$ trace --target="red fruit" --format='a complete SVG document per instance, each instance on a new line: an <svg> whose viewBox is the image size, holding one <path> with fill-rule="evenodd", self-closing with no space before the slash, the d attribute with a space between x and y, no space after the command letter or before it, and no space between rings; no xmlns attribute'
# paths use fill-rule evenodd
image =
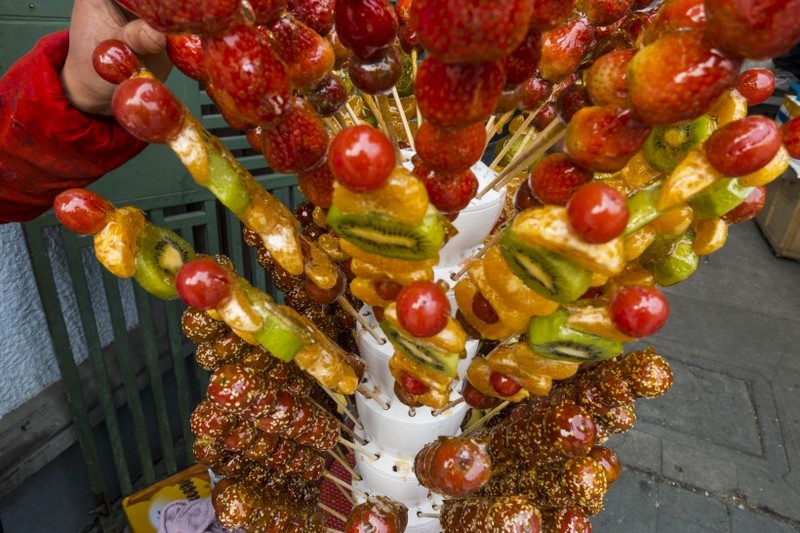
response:
<svg viewBox="0 0 800 533"><path fill-rule="evenodd" d="M174 137L180 130L183 124L184 110L183 106L167 88L159 81L147 78L139 77L128 79L118 85L114 92L112 100L112 111L118 122L134 136L146 142L155 143L165 143Z"/></svg>
<svg viewBox="0 0 800 533"><path fill-rule="evenodd" d="M235 111L235 107L228 94L218 90L212 82L206 82L205 89L208 96L217 107L224 120L233 129L239 131L247 131L256 129L256 125L251 121L241 117L243 116Z"/></svg>
<svg viewBox="0 0 800 533"><path fill-rule="evenodd" d="M785 123L781 128L782 141L789 154L794 158L800 158L800 117L794 117Z"/></svg>
<svg viewBox="0 0 800 533"><path fill-rule="evenodd" d="M294 100L293 105L271 126L264 127L262 132L261 143L264 156L272 169L281 173L294 173L307 171L318 166L325 156L328 146L328 136L323 123L307 102L299 98Z"/></svg>
<svg viewBox="0 0 800 533"><path fill-rule="evenodd" d="M514 202L515 211L520 212L528 208L541 206L542 204L533 194L530 187L529 180L524 180L520 185L515 195Z"/></svg>
<svg viewBox="0 0 800 533"><path fill-rule="evenodd" d="M475 316L482 321L488 324L492 324L499 321L499 317L491 304L479 290L474 295L471 306L472 311Z"/></svg>
<svg viewBox="0 0 800 533"><path fill-rule="evenodd" d="M372 283L376 292L383 300L394 301L401 290L402 290L403 286L392 281L384 280L379 280Z"/></svg>
<svg viewBox="0 0 800 533"><path fill-rule="evenodd" d="M539 110L532 121L532 125L538 130L543 130L557 117L558 113L557 107L555 103L547 103Z"/></svg>
<svg viewBox="0 0 800 533"><path fill-rule="evenodd" d="M415 29L422 43L431 56L443 62L461 64L471 64L498 60L508 55L519 46L527 33L532 7L529 0L414 0L410 10L411 24Z"/></svg>
<svg viewBox="0 0 800 533"><path fill-rule="evenodd" d="M529 30L521 44L509 55L502 60L503 67L506 74L506 86L515 86L521 83L535 74L537 69L541 54L541 50L542 36L540 30Z"/></svg>
<svg viewBox="0 0 800 533"><path fill-rule="evenodd" d="M737 82L736 87L739 93L746 99L749 106L753 106L765 101L773 94L775 86L775 79L774 75L770 70L763 68L752 68L741 73Z"/></svg>
<svg viewBox="0 0 800 533"><path fill-rule="evenodd" d="M555 29L544 34L541 57L539 68L541 77L553 83L558 83L572 74L576 71L594 42L594 29L585 19L574 19Z"/></svg>
<svg viewBox="0 0 800 533"><path fill-rule="evenodd" d="M606 26L622 19L626 14L630 13L632 0L577 0L576 9L585 14L589 22L595 26Z"/></svg>
<svg viewBox="0 0 800 533"><path fill-rule="evenodd" d="M557 451L562 454L576 457L585 456L591 449L596 439L597 429L593 419L583 408L571 403L556 405L546 413L542 430L542 434L546 441Z"/></svg>
<svg viewBox="0 0 800 533"><path fill-rule="evenodd" d="M268 25L271 46L273 53L283 61L292 84L296 88L302 90L310 89L330 74L335 62L335 55L332 45L326 40L313 30L290 14L276 19Z"/></svg>
<svg viewBox="0 0 800 533"><path fill-rule="evenodd" d="M430 460L430 477L438 492L457 498L467 496L475 492L485 484L491 475L491 460L485 446L472 439L440 437L439 441L432 443L436 448ZM415 471L417 471L417 465L415 460ZM424 453L424 449L419 453Z"/></svg>
<svg viewBox="0 0 800 533"><path fill-rule="evenodd" d="M254 21L260 25L265 25L270 23L283 14L286 10L288 6L287 0L250 0L250 5L253 10Z"/></svg>
<svg viewBox="0 0 800 533"><path fill-rule="evenodd" d="M574 4L574 0L531 0L531 5L532 11L529 23L530 28L542 31L546 31L554 29L563 23L572 13Z"/></svg>
<svg viewBox="0 0 800 533"><path fill-rule="evenodd" d="M332 203L334 178L328 165L324 163L307 172L302 172L298 174L298 186L300 190L307 199L316 206L326 209L330 207Z"/></svg>
<svg viewBox="0 0 800 533"><path fill-rule="evenodd" d="M263 130L261 127L254 127L246 130L246 139L250 147L254 150L260 152L262 151L261 138Z"/></svg>
<svg viewBox="0 0 800 533"><path fill-rule="evenodd" d="M710 109L724 90L732 86L738 76L740 61L726 56L711 46L700 31L685 31L666 35L640 50L628 64L627 78L631 104L639 119L651 125L667 125L696 118Z"/></svg>
<svg viewBox="0 0 800 533"><path fill-rule="evenodd" d="M210 378L207 391L207 397L218 407L224 411L234 413L240 413L245 411L260 397L265 386L263 379L256 371L248 367L232 364L226 364L217 369Z"/></svg>
<svg viewBox="0 0 800 533"><path fill-rule="evenodd" d="M522 389L521 384L512 378L498 372L492 372L489 379L493 390L499 395L505 397L509 397L514 395Z"/></svg>
<svg viewBox="0 0 800 533"><path fill-rule="evenodd" d="M589 456L598 461L605 471L607 483L610 487L619 477L621 469L621 463L619 458L615 451L609 448L601 446L596 446L590 451Z"/></svg>
<svg viewBox="0 0 800 533"><path fill-rule="evenodd" d="M348 97L346 86L340 77L331 73L324 79L307 93L306 92L305 97L319 115L326 117L334 115L346 105Z"/></svg>
<svg viewBox="0 0 800 533"><path fill-rule="evenodd" d="M447 130L439 128L428 122L424 122L417 131L415 137L415 142L417 153L431 169L446 172L460 172L468 169L482 157L486 141L486 132L483 123L477 123L455 130Z"/></svg>
<svg viewBox="0 0 800 533"><path fill-rule="evenodd" d="M441 172L428 168L424 161L420 160L415 166L413 172L424 184L431 204L444 214L455 214L465 208L474 197L478 188L478 180L470 169L460 172Z"/></svg>
<svg viewBox="0 0 800 533"><path fill-rule="evenodd" d="M185 75L197 81L206 82L208 77L206 73L203 61L201 38L197 35L191 34L183 34L181 35L167 35L167 54L174 65Z"/></svg>
<svg viewBox="0 0 800 533"><path fill-rule="evenodd" d="M315 301L324 304L333 304L344 292L346 285L344 276L340 274L337 278L335 285L329 289L324 289L315 284L311 279L307 277L305 278L304 287L307 294Z"/></svg>
<svg viewBox="0 0 800 533"><path fill-rule="evenodd" d="M398 319L402 327L411 334L417 337L429 337L435 335L445 328L450 316L450 304L444 292L436 283L429 281L417 281L406 286L398 295L396 301Z"/></svg>
<svg viewBox="0 0 800 533"><path fill-rule="evenodd" d="M504 85L504 75L500 63L483 63L476 65L453 65L440 62L427 56L420 67L415 82L415 95L419 106L426 120L443 129L457 129L486 119L495 109Z"/></svg>
<svg viewBox="0 0 800 533"><path fill-rule="evenodd" d="M211 259L204 258L191 261L183 265L176 277L176 288L181 298L187 305L204 310L215 308L224 300L230 296L231 290L231 283L228 271Z"/></svg>
<svg viewBox="0 0 800 533"><path fill-rule="evenodd" d="M590 105L590 101L587 91L584 86L574 82L564 89L558 97L556 104L559 114L564 122L568 123L579 110Z"/></svg>
<svg viewBox="0 0 800 533"><path fill-rule="evenodd" d="M197 437L202 437L207 436L215 439L219 439L226 436L233 428L237 421L235 416L222 410L211 401L206 399L200 402L192 413L190 420L190 426L193 434Z"/></svg>
<svg viewBox="0 0 800 533"><path fill-rule="evenodd" d="M106 225L109 214L114 210L113 206L102 196L84 189L70 189L60 193L54 200L54 210L59 222L74 232L81 234L94 234L100 231Z"/></svg>
<svg viewBox="0 0 800 533"><path fill-rule="evenodd" d="M641 338L654 334L665 324L669 315L669 305L667 300L656 287L630 285L622 287L615 292L609 304L609 310L613 324L623 333L632 337Z"/></svg>
<svg viewBox="0 0 800 533"><path fill-rule="evenodd" d="M598 182L591 182L583 186L574 193L567 203L567 212L572 229L585 241L591 243L605 243L621 235L627 224L629 216L625 195L613 188Z"/></svg>
<svg viewBox="0 0 800 533"><path fill-rule="evenodd" d="M519 85L511 87L506 87L502 92L495 109L494 114L499 116L510 111L516 111L521 101L521 87Z"/></svg>
<svg viewBox="0 0 800 533"><path fill-rule="evenodd" d="M380 188L386 181L393 170L396 163L393 145L383 133L367 125L360 125L345 129L337 134L330 146L328 165L335 178L344 186L356 192L366 192Z"/></svg>
<svg viewBox="0 0 800 533"><path fill-rule="evenodd" d="M704 0L708 21L707 33L713 44L733 54L750 59L766 59L779 56L788 51L800 40L800 0Z"/></svg>
<svg viewBox="0 0 800 533"><path fill-rule="evenodd" d="M328 34L326 38L332 45L334 49L335 61L334 69L339 70L347 66L347 63L352 55L352 51L343 44L339 38L335 28L335 26Z"/></svg>
<svg viewBox="0 0 800 533"><path fill-rule="evenodd" d="M153 0L136 0L137 14L155 29L164 33L191 33L203 36L221 34L228 28L238 11L239 7L239 0L199 0L188 2Z"/></svg>
<svg viewBox="0 0 800 533"><path fill-rule="evenodd" d="M598 106L613 105L619 107L627 106L628 97L627 74L627 65L636 53L634 49L612 51L597 58L590 68L586 71L585 82L591 102Z"/></svg>
<svg viewBox="0 0 800 533"><path fill-rule="evenodd" d="M395 4L395 8L397 17L401 25L406 25L410 23L410 19L411 15L410 13L411 7L413 0L398 0Z"/></svg>
<svg viewBox="0 0 800 533"><path fill-rule="evenodd" d="M577 165L565 154L560 153L547 156L537 163L532 170L529 179L529 183L532 193L540 202L548 204L565 205L576 190L593 179L593 174Z"/></svg>
<svg viewBox="0 0 800 533"><path fill-rule="evenodd" d="M499 399L482 393L472 385L469 381L465 381L462 393L464 400L471 408L482 410L491 409L495 407L500 403Z"/></svg>
<svg viewBox="0 0 800 533"><path fill-rule="evenodd" d="M215 86L217 99L228 109L239 117L252 123L261 125L271 122L281 114L290 100L291 85L283 63L274 55L264 34L255 27L245 24L238 24L228 30L225 34L211 37L203 40L203 55L205 66L211 81Z"/></svg>
<svg viewBox="0 0 800 533"><path fill-rule="evenodd" d="M726 124L714 132L705 143L706 156L713 167L726 176L742 176L757 171L772 160L781 146L781 135L777 126L772 120L758 116L751 116Z"/></svg>
<svg viewBox="0 0 800 533"><path fill-rule="evenodd" d="M753 219L763 208L766 198L766 188L763 186L757 186L754 190L745 200L745 201L735 208L724 215L722 218L728 222L733 224L742 222Z"/></svg>
<svg viewBox="0 0 800 533"><path fill-rule="evenodd" d="M376 499L371 499L356 506L349 515L343 533L401 533L405 530L408 519L408 510L404 505L383 497Z"/></svg>
<svg viewBox="0 0 800 533"><path fill-rule="evenodd" d="M335 12L335 24L337 33L342 42L358 57L362 59L379 59L393 43L398 31L398 21L394 10L387 0L337 0Z"/></svg>
<svg viewBox="0 0 800 533"><path fill-rule="evenodd" d="M638 42L643 33L652 25L652 21L658 13L658 10L642 11L632 13L625 18L616 35L622 37L629 43L625 48L630 48L633 44Z"/></svg>
<svg viewBox="0 0 800 533"><path fill-rule="evenodd" d="M703 0L668 0L656 11L652 23L645 28L642 41L646 45L654 42L664 35L693 29L702 31L705 27L707 22L705 7Z"/></svg>
<svg viewBox="0 0 800 533"><path fill-rule="evenodd" d="M588 516L584 511L574 508L563 508L551 513L545 514L545 523L550 525L550 529L545 530L555 533L591 533L592 529L590 520Z"/></svg>
<svg viewBox="0 0 800 533"><path fill-rule="evenodd" d="M422 382L408 372L402 371L400 375L400 384L404 391L412 395L421 395L427 393L431 388Z"/></svg>
<svg viewBox="0 0 800 533"><path fill-rule="evenodd" d="M383 94L389 92L395 86L402 76L402 65L400 52L397 46L392 46L385 54L377 59L364 60L355 56L350 58L348 66L348 73L353 83L356 87L369 94Z"/></svg>
<svg viewBox="0 0 800 533"><path fill-rule="evenodd" d="M414 50L422 51L422 47L418 35L411 25L406 25L400 27L398 34L398 39L403 50L406 54L410 54Z"/></svg>
<svg viewBox="0 0 800 533"><path fill-rule="evenodd" d="M98 75L110 83L118 85L129 78L142 68L140 61L130 48L124 42L117 40L107 40L100 43L95 49L93 55L93 66Z"/></svg>
<svg viewBox="0 0 800 533"><path fill-rule="evenodd" d="M577 164L594 172L615 172L621 170L645 142L651 130L649 126L636 119L630 109L611 106L593 106L583 108L575 114L567 127L565 135L565 150Z"/></svg>
<svg viewBox="0 0 800 533"><path fill-rule="evenodd" d="M320 35L325 35L330 31L334 23L335 9L336 0L288 0L288 9L301 21Z"/></svg>
<svg viewBox="0 0 800 533"><path fill-rule="evenodd" d="M552 85L547 81L537 76L533 76L527 80L522 84L521 95L521 109L533 111L537 109L543 105L552 92Z"/></svg>

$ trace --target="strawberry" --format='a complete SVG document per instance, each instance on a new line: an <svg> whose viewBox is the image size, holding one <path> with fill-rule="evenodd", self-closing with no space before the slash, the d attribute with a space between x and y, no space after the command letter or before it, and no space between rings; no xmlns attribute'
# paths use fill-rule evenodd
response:
<svg viewBox="0 0 800 533"><path fill-rule="evenodd" d="M287 0L249 0L256 23L261 25L265 25L270 23L284 13L288 6Z"/></svg>
<svg viewBox="0 0 800 533"><path fill-rule="evenodd" d="M511 86L515 86L521 83L535 74L541 55L541 43L542 37L540 31L536 30L529 30L525 38L522 42L510 55L503 59L502 63L506 74L506 85Z"/></svg>
<svg viewBox="0 0 800 533"><path fill-rule="evenodd" d="M664 35L690 29L703 30L707 22L706 12L703 0L668 0L656 11L651 23L645 28L642 41L646 45L654 42Z"/></svg>
<svg viewBox="0 0 800 533"><path fill-rule="evenodd" d="M301 21L320 35L324 36L330 31L334 23L334 11L336 0L288 0L288 9L293 14Z"/></svg>
<svg viewBox="0 0 800 533"><path fill-rule="evenodd" d="M543 203L561 205L566 205L573 193L583 185L591 181L593 177L592 173L580 167L565 154L559 153L547 156L536 164L532 170L528 182L534 197Z"/></svg>
<svg viewBox="0 0 800 533"><path fill-rule="evenodd" d="M576 9L585 14L589 22L595 26L607 26L622 19L626 14L630 12L632 0L577 0L576 5Z"/></svg>
<svg viewBox="0 0 800 533"><path fill-rule="evenodd" d="M303 194L311 203L326 210L332 204L334 178L329 168L328 164L324 163L313 169L305 172L298 173L298 185L300 190Z"/></svg>
<svg viewBox="0 0 800 533"><path fill-rule="evenodd" d="M615 172L621 170L630 158L641 148L650 132L650 127L636 119L630 109L611 106L591 106L579 110L570 121L565 134L565 150L576 163L594 172Z"/></svg>
<svg viewBox="0 0 800 533"><path fill-rule="evenodd" d="M527 32L532 8L530 0L416 0L411 4L410 15L411 26L416 30L420 40L432 57L447 63L472 64L498 60L509 54L521 44Z"/></svg>
<svg viewBox="0 0 800 533"><path fill-rule="evenodd" d="M266 127L262 130L261 144L265 158L273 170L283 173L295 173L305 171L315 167L321 162L327 151L328 143L328 136L323 123L308 103L301 99L297 98L289 109L272 126Z"/></svg>
<svg viewBox="0 0 800 533"><path fill-rule="evenodd" d="M178 0L139 0L135 2L138 15L155 29L165 33L193 33L205 36L221 33L230 26L239 8L240 0L197 0L190 2L186 2Z"/></svg>
<svg viewBox="0 0 800 533"><path fill-rule="evenodd" d="M628 64L627 77L631 105L640 120L652 125L665 125L692 119L708 111L725 89L735 85L741 61L727 56L712 46L700 31L690 31L668 34L640 50Z"/></svg>
<svg viewBox="0 0 800 533"><path fill-rule="evenodd" d="M478 180L472 171L468 169L461 172L438 172L428 167L421 159L415 166L413 172L425 185L431 204L444 214L455 214L466 207L475 195L478 188Z"/></svg>
<svg viewBox="0 0 800 533"><path fill-rule="evenodd" d="M489 116L495 109L504 85L504 74L500 64L488 62L475 65L453 65L444 63L427 56L420 67L415 82L415 95L419 106L426 120L441 128L460 128L483 120Z"/></svg>
<svg viewBox="0 0 800 533"><path fill-rule="evenodd" d="M530 28L542 31L546 31L555 29L567 20L572 13L575 0L533 0L530 2L532 11L529 23Z"/></svg>
<svg viewBox="0 0 800 533"><path fill-rule="evenodd" d="M417 132L415 138L417 153L431 169L446 172L461 172L468 169L482 157L486 140L485 126L481 122L456 130L446 130L440 129L428 122L424 122Z"/></svg>
<svg viewBox="0 0 800 533"><path fill-rule="evenodd" d="M751 59L766 59L781 55L791 49L800 39L800 0L705 0L705 5L708 21L707 33L711 42L732 54Z"/></svg>
<svg viewBox="0 0 800 533"><path fill-rule="evenodd" d="M535 110L545 103L546 100L550 95L552 91L552 86L549 81L544 80L538 76L534 75L522 84L522 95L521 108L527 110Z"/></svg>
<svg viewBox="0 0 800 533"><path fill-rule="evenodd" d="M295 88L302 90L312 88L330 73L334 65L335 57L332 45L313 30L291 15L287 15L276 19L268 25L271 47L276 56L280 57L286 67L290 79Z"/></svg>
<svg viewBox="0 0 800 533"><path fill-rule="evenodd" d="M590 99L596 105L612 105L623 107L627 105L628 90L626 74L627 66L637 50L627 49L613 51L599 57L595 61L585 74L585 81Z"/></svg>
<svg viewBox="0 0 800 533"><path fill-rule="evenodd" d="M387 0L337 0L335 12L335 25L338 36L344 45L351 49L356 56L364 60L373 60L382 57L393 43L398 31L398 21L395 11Z"/></svg>
<svg viewBox="0 0 800 533"><path fill-rule="evenodd" d="M557 83L563 80L575 72L594 43L594 29L585 19L574 19L556 29L544 34L541 57L539 68L541 77L553 83Z"/></svg>
<svg viewBox="0 0 800 533"><path fill-rule="evenodd" d="M170 59L181 72L192 79L205 83L208 77L203 63L202 48L202 43L199 36L191 34L185 34L183 35L167 35L167 53Z"/></svg>

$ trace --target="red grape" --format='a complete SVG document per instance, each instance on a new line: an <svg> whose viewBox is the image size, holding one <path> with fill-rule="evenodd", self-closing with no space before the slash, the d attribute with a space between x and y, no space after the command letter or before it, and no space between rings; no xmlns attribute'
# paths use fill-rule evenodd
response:
<svg viewBox="0 0 800 533"><path fill-rule="evenodd" d="M492 372L489 379L492 387L498 395L505 397L511 397L521 390L522 387L520 383L513 379L499 372Z"/></svg>
<svg viewBox="0 0 800 533"><path fill-rule="evenodd" d="M781 127L782 140L785 147L792 158L800 158L800 116L792 118Z"/></svg>
<svg viewBox="0 0 800 533"><path fill-rule="evenodd" d="M622 287L615 292L609 304L609 310L613 324L623 333L632 337L641 338L651 335L659 331L666 322L669 315L669 303L658 288L646 286L629 285Z"/></svg>
<svg viewBox="0 0 800 533"><path fill-rule="evenodd" d="M155 143L163 143L168 141L177 134L183 124L184 109L182 105L168 89L159 81L142 77L127 79L115 89L112 101L112 108L115 118L134 136L146 142Z"/></svg>
<svg viewBox="0 0 800 533"><path fill-rule="evenodd" d="M337 0L335 14L335 25L337 33L342 42L358 57L362 59L376 59L382 56L391 45L396 37L398 29L398 21L395 11L387 0Z"/></svg>
<svg viewBox="0 0 800 533"><path fill-rule="evenodd" d="M465 381L462 393L464 400L470 407L481 410L491 409L500 403L500 399L490 396L484 394L474 387L469 381Z"/></svg>
<svg viewBox="0 0 800 533"><path fill-rule="evenodd" d="M404 391L405 391L409 394L416 395L421 395L426 393L431 389L428 386L409 373L401 370L400 377L400 384Z"/></svg>
<svg viewBox="0 0 800 533"><path fill-rule="evenodd" d="M499 317L491 304L479 290L473 298L471 306L472 311L478 319L488 324L492 324L499 321Z"/></svg>
<svg viewBox="0 0 800 533"><path fill-rule="evenodd" d="M435 335L445 328L448 322L450 314L450 304L444 292L436 283L429 281L417 281L408 285L398 294L396 302L398 318L401 326L416 337L429 337Z"/></svg>
<svg viewBox="0 0 800 533"><path fill-rule="evenodd" d="M769 162L775 156L781 145L781 137L779 129L773 121L764 117L756 116L750 116L727 124L715 131L708 139L705 144L706 156L713 167L726 176L742 176L757 171Z"/></svg>
<svg viewBox="0 0 800 533"><path fill-rule="evenodd" d="M775 87L775 79L774 75L770 70L763 68L752 68L741 73L737 82L737 91L746 99L749 106L756 105L765 101L772 95Z"/></svg>
<svg viewBox="0 0 800 533"><path fill-rule="evenodd" d="M329 167L337 181L346 187L356 192L366 192L380 188L389 177L395 166L395 152L392 144L383 133L367 125L359 125L347 129L337 134L330 146L329 153Z"/></svg>
<svg viewBox="0 0 800 533"><path fill-rule="evenodd" d="M231 294L231 282L227 270L212 260L207 258L190 261L183 266L176 276L176 288L181 298L187 305L205 310L214 308Z"/></svg>
<svg viewBox="0 0 800 533"><path fill-rule="evenodd" d="M763 186L758 186L751 193L742 203L721 217L729 223L739 223L744 222L753 218L759 213L764 206L766 199L766 188Z"/></svg>
<svg viewBox="0 0 800 533"><path fill-rule="evenodd" d="M74 232L81 234L94 234L103 229L107 222L108 216L113 209L110 203L100 195L84 189L69 189L59 194L54 201L54 210L59 222Z"/></svg>
<svg viewBox="0 0 800 533"><path fill-rule="evenodd" d="M112 39L101 42L95 49L93 55L93 65L96 72L105 80L113 84L119 84L126 80L142 68L140 61L129 47L121 41Z"/></svg>
<svg viewBox="0 0 800 533"><path fill-rule="evenodd" d="M574 192L583 185L591 181L593 177L592 173L576 164L565 154L552 154L539 161L530 173L529 184L533 194L540 202L548 204L565 205Z"/></svg>
<svg viewBox="0 0 800 533"><path fill-rule="evenodd" d="M576 191L567 203L567 213L573 230L585 241L591 243L605 243L615 238L621 234L627 225L629 213L626 203L626 197L620 192L613 188L598 182L593 182L585 185Z"/></svg>

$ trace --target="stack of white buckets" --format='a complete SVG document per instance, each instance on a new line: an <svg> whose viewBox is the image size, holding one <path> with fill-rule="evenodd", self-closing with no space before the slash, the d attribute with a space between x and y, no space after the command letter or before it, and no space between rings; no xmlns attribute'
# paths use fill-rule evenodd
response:
<svg viewBox="0 0 800 533"><path fill-rule="evenodd" d="M385 409L377 402L357 392L355 401L368 445L364 447L375 456L371 457L355 452L356 469L364 480L353 485L363 493L387 496L406 505L409 511L408 533L435 533L440 531L439 520L428 517L419 517L418 513L434 513L433 505L441 503L441 498L420 485L413 471L414 457L424 445L443 435L450 436L458 434L461 423L469 407L463 402L434 417L429 407L419 407L413 410L401 403L393 393L394 380L387 364L394 350L389 342L381 344L359 326L356 332L356 339L367 369L364 385L369 389L375 389L390 409ZM498 192L491 190L480 199L474 199L459 215L454 224L459 232L441 251L439 264L435 269L436 279L444 280L452 285L450 274L459 270L464 262L478 249L497 221L504 206L505 190ZM472 169L478 178L480 191L490 182L495 174L482 163L478 163ZM467 357L459 365L459 376L462 380L470 361L477 351L477 340L467 340ZM385 338L375 320L370 307L365 306L361 312L381 337ZM448 295L453 313L457 310L452 290ZM460 385L456 384L450 400L458 398Z"/></svg>

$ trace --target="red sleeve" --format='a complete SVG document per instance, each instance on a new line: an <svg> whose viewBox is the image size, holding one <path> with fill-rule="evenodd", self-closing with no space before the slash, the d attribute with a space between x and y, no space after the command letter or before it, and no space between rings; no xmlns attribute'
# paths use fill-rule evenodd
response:
<svg viewBox="0 0 800 533"><path fill-rule="evenodd" d="M31 220L50 208L56 195L65 189L85 186L125 163L143 150L146 144L134 138L111 118L85 114L71 106L63 90L60 75L68 50L68 31L63 31L45 37L27 54L14 64L0 80L0 223Z"/></svg>

